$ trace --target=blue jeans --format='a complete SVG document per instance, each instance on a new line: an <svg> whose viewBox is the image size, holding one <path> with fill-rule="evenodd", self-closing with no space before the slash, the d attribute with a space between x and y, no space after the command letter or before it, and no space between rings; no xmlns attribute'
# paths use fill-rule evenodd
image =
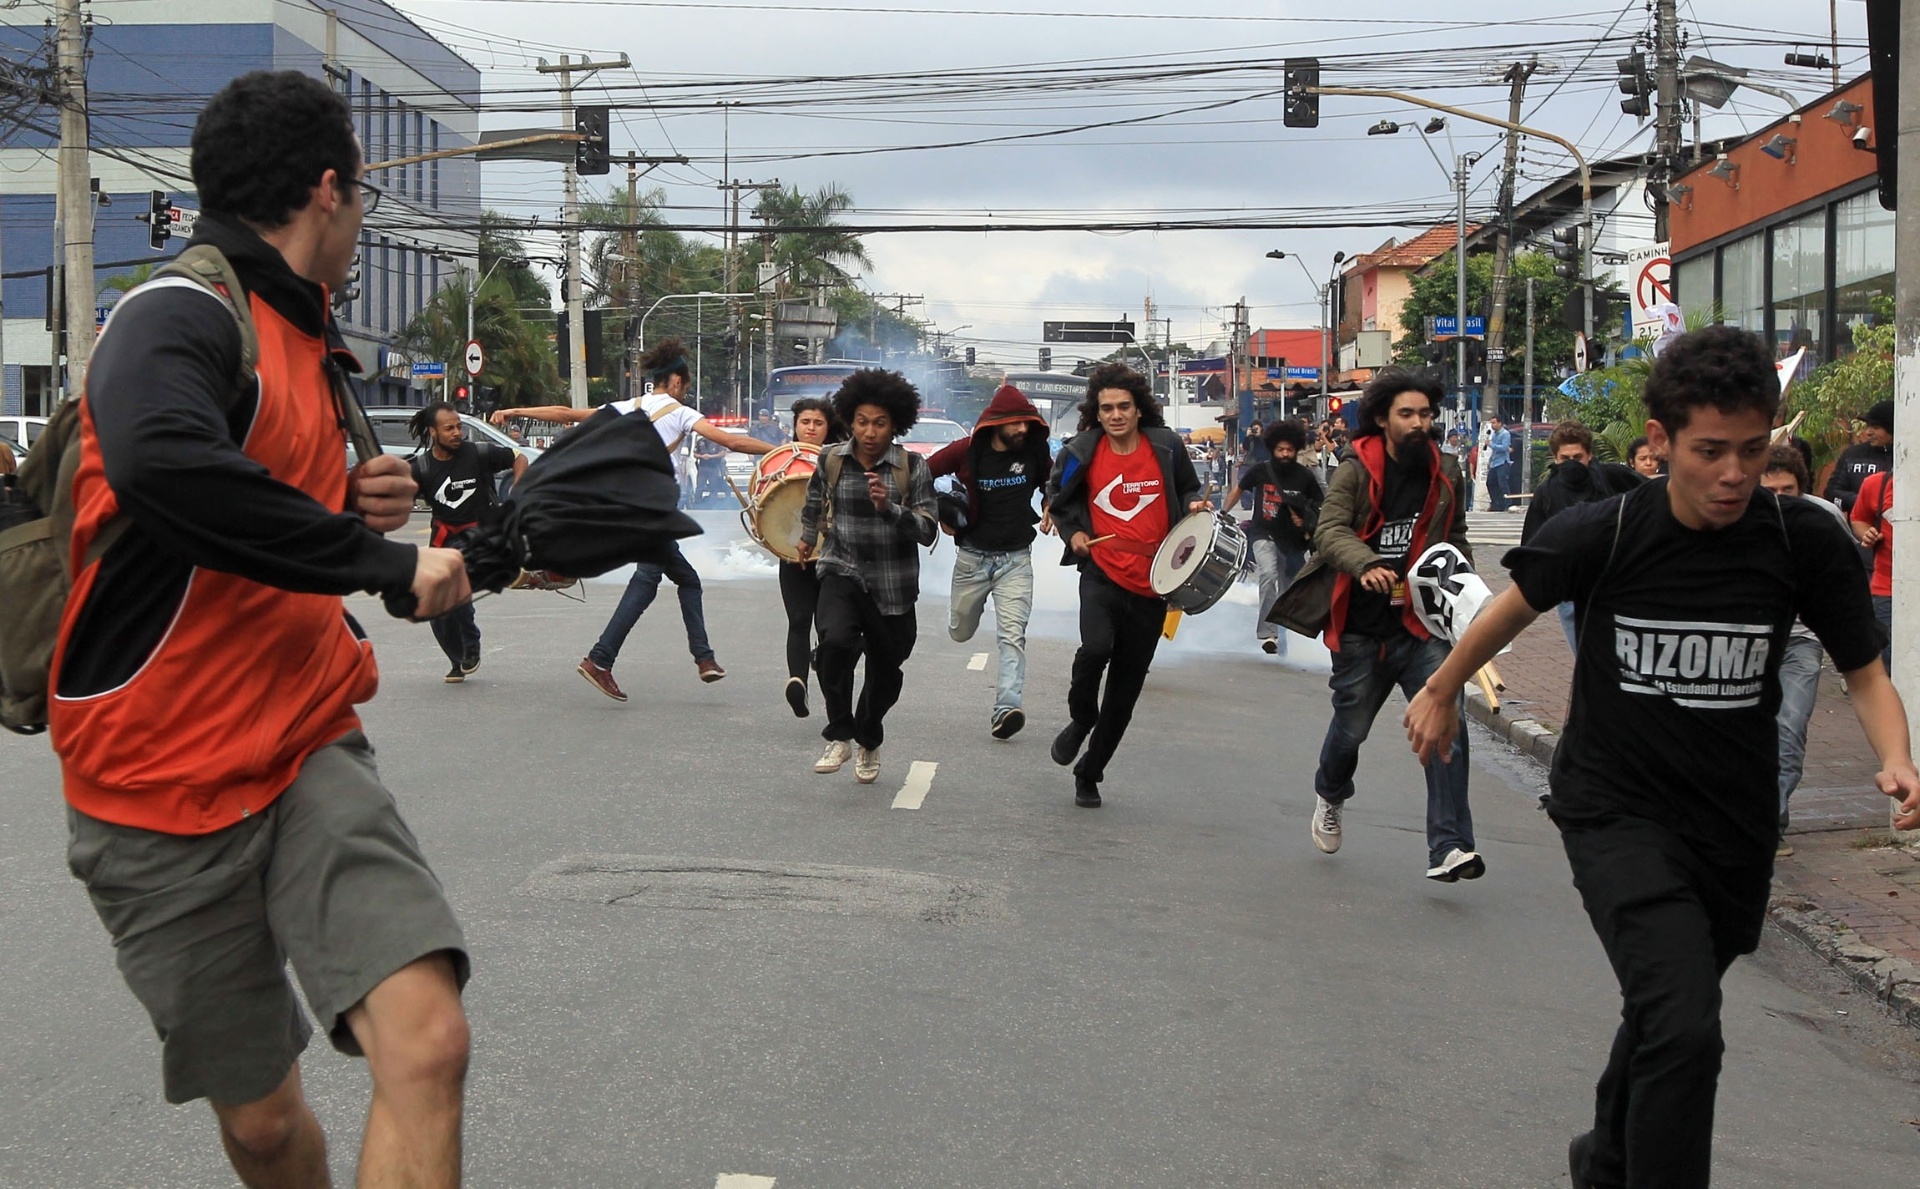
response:
<svg viewBox="0 0 1920 1189"><path fill-rule="evenodd" d="M1571 651L1577 659L1578 651L1577 630L1578 626L1575 605L1571 600L1557 604L1557 615Z"/></svg>
<svg viewBox="0 0 1920 1189"><path fill-rule="evenodd" d="M996 613L999 663L994 712L1021 707L1026 669L1026 631L1031 615L1034 581L1030 550L987 552L957 546L950 601L949 634L957 642L968 642L976 632L988 595L992 595Z"/></svg>
<svg viewBox="0 0 1920 1189"><path fill-rule="evenodd" d="M1269 621L1267 617L1279 595L1290 585L1304 564L1306 554L1286 549L1270 538L1256 535L1249 540L1255 561L1260 598L1260 605L1256 625L1256 640L1277 640L1278 655L1286 654L1286 633L1276 624Z"/></svg>
<svg viewBox="0 0 1920 1189"><path fill-rule="evenodd" d="M1358 767L1359 749L1396 684L1410 700L1445 660L1451 647L1439 639L1417 640L1405 633L1384 642L1348 633L1342 635L1339 651L1331 653L1333 712L1314 780L1316 794L1332 803L1344 803L1355 794L1353 776ZM1468 799L1468 749L1465 717L1463 710L1448 762L1430 761L1424 766L1427 789L1427 829L1430 865L1436 865L1454 848L1473 852L1475 845Z"/></svg>
<svg viewBox="0 0 1920 1189"><path fill-rule="evenodd" d="M1891 657L1893 602L1892 596L1871 596L1874 613L1887 637L1887 643L1882 654L1883 664L1891 677Z"/></svg>
<svg viewBox="0 0 1920 1189"><path fill-rule="evenodd" d="M1817 639L1790 635L1782 658L1779 675L1782 697L1777 719L1779 758L1779 812L1784 819L1788 811L1788 800L1803 775L1808 726L1815 704L1823 649Z"/></svg>
<svg viewBox="0 0 1920 1189"><path fill-rule="evenodd" d="M471 601L431 620L430 624L434 637L451 662L464 665L466 659L479 655L481 635Z"/></svg>
<svg viewBox="0 0 1920 1189"><path fill-rule="evenodd" d="M704 619L702 586L697 572L686 559L676 543L668 543L660 563L638 563L615 611L589 655L590 660L603 667L612 668L626 638L641 616L654 600L663 576L676 585L690 652L696 661L712 660L715 654L709 644Z"/></svg>

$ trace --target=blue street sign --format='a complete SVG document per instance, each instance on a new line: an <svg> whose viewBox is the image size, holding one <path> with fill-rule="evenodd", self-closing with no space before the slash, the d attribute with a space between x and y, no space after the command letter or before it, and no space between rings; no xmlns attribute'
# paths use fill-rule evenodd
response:
<svg viewBox="0 0 1920 1189"><path fill-rule="evenodd" d="M1456 318L1452 315L1435 315L1432 319L1433 328L1430 336L1434 339L1462 337L1456 333ZM1480 315L1468 315L1466 319L1466 328L1465 337L1474 338L1484 338L1486 333L1485 326L1485 317Z"/></svg>
<svg viewBox="0 0 1920 1189"><path fill-rule="evenodd" d="M1285 369L1287 379L1291 380L1312 381L1318 380L1321 371L1316 367L1308 367L1290 366Z"/></svg>
<svg viewBox="0 0 1920 1189"><path fill-rule="evenodd" d="M411 363L410 372L411 377L417 379L444 379L447 375L447 364L443 361L415 361Z"/></svg>

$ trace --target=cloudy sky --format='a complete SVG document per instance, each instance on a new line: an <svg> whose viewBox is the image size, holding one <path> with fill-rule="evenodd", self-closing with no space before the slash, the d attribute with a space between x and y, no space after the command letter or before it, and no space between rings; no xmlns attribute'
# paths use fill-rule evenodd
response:
<svg viewBox="0 0 1920 1189"><path fill-rule="evenodd" d="M1324 59L1323 84L1412 90L1432 100L1503 116L1508 63L1538 57L1523 120L1572 139L1591 158L1648 147L1650 130L1619 111L1613 65L1651 25L1644 0L1462 0L1446 7L1348 0L1333 21L1323 0L717 0L394 0L485 71L490 128L540 125L533 89L552 84L530 66L564 52L634 61L581 87L580 101L615 101L614 151L687 154L693 164L656 171L676 221L715 224L725 177L849 190L860 222L1235 220L1330 224L1405 220L1403 227L1329 226L1283 230L887 234L870 237L872 292L924 295L919 313L988 360L1030 365L1043 319L1141 317L1150 297L1179 340L1215 339L1233 301L1245 297L1255 326L1314 326L1319 314L1306 269L1263 256L1272 247L1299 254L1323 278L1336 249L1355 254L1452 216L1449 181L1410 126L1397 136L1365 135L1382 118L1408 123L1427 114L1387 99L1326 97L1317 130L1282 127L1279 60L1308 54ZM1829 0L1681 0L1685 52L1753 70L1753 79L1812 100L1831 86L1829 72L1784 66L1786 51L1828 52ZM552 218L560 193L552 167L488 168L489 206ZM1746 90L1705 123L1708 137L1757 128L1787 109L1780 99ZM1863 4L1838 0L1841 77L1865 71ZM1523 149L1523 190L1569 167L1562 151L1533 140ZM1497 132L1459 124L1432 140L1440 156L1494 149ZM1472 172L1471 211L1492 206L1498 154Z"/></svg>

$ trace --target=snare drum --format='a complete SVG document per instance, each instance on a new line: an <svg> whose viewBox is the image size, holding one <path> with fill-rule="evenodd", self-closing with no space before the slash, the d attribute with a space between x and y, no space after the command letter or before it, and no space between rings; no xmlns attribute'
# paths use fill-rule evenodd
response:
<svg viewBox="0 0 1920 1189"><path fill-rule="evenodd" d="M1231 517L1210 510L1191 514L1177 523L1154 555L1149 579L1155 592L1165 598L1172 609L1195 615L1214 606L1235 582L1246 562L1247 538Z"/></svg>
<svg viewBox="0 0 1920 1189"><path fill-rule="evenodd" d="M742 523L752 538L784 561L798 562L802 514L805 507L807 484L818 465L820 447L794 441L760 456L748 487L748 505L742 512Z"/></svg>

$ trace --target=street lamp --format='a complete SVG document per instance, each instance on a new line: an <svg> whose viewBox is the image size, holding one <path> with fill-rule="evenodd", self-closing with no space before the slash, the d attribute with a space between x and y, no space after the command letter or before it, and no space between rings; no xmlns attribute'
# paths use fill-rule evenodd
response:
<svg viewBox="0 0 1920 1189"><path fill-rule="evenodd" d="M1320 394L1323 399L1328 397L1331 356L1332 315L1331 298L1334 282L1333 273L1346 259L1345 251L1336 251L1332 258L1328 279L1324 285L1318 283L1301 256L1276 249L1265 254L1268 258L1282 260L1291 258L1302 267L1315 291L1317 300L1321 303L1322 343L1320 374Z"/></svg>
<svg viewBox="0 0 1920 1189"><path fill-rule="evenodd" d="M696 302L696 352L695 375L699 375L702 354L701 333L701 319L703 315L704 300L710 298L733 299L755 296L750 293L717 293L710 291L701 291L691 294L667 294L656 300L640 318L636 332L635 354L644 353L645 345L645 325L647 318L662 305L670 301L692 300ZM697 409L697 391L695 395Z"/></svg>

